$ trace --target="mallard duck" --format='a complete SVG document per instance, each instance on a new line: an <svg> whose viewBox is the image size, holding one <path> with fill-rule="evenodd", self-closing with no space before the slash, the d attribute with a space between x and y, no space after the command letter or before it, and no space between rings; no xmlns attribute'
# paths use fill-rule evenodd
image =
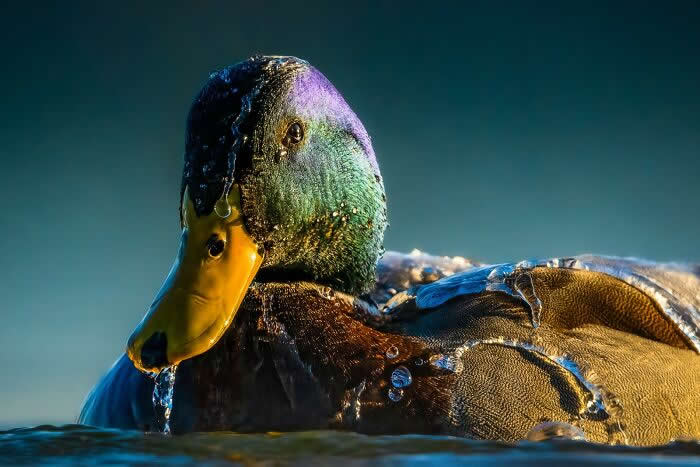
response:
<svg viewBox="0 0 700 467"><path fill-rule="evenodd" d="M387 206L381 174L366 130L335 87L309 63L292 57L255 57L211 75L193 103L187 122L185 160L180 197L182 233L178 257L145 317L128 340L127 350L88 396L78 421L85 424L159 431L165 422L173 433L220 430L249 431L336 429L370 433L429 433L514 441L551 431L582 434L589 442L651 444L683 437L700 438L700 281L698 267L594 256L524 261L512 264L484 265L461 258L436 257L420 252L404 254L382 251ZM161 392L164 380L173 391L164 403Z"/></svg>

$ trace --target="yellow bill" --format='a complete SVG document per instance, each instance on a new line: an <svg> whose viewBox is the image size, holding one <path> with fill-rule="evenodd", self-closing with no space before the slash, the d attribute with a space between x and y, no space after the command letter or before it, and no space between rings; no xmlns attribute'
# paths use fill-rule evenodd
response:
<svg viewBox="0 0 700 467"><path fill-rule="evenodd" d="M216 209L209 215L198 217L186 189L182 204L183 228L178 256L149 310L128 340L127 354L136 367L144 371L156 371L207 351L217 342L231 323L263 259L256 244L245 229L241 216L239 186L233 185L227 197L218 201L229 205L224 210ZM224 218L216 212L230 213Z"/></svg>

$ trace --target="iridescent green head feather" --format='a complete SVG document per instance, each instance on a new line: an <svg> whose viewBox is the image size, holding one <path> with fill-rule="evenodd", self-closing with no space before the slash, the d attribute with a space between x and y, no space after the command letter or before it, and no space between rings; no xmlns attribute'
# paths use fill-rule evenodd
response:
<svg viewBox="0 0 700 467"><path fill-rule="evenodd" d="M255 240L265 248L265 259L259 277L303 278L326 284L350 293L362 293L373 284L376 262L381 254L386 215L384 188L370 140L362 124L336 89L321 73L306 62L292 57L255 57L249 60L225 69L210 78L195 102L188 121L188 140L183 188L188 185L200 213L208 213L225 188L225 178L231 174L241 188L243 212L246 226Z"/></svg>
<svg viewBox="0 0 700 467"><path fill-rule="evenodd" d="M304 61L289 57L256 57L211 75L193 104L188 118L180 213L183 226L180 254L150 309L129 340L127 353L137 367L152 372L209 350L229 327L251 281L312 281L355 295L369 291L374 284L376 264L383 251L382 243L386 220L384 187L368 135L363 126L333 85L319 72Z"/></svg>

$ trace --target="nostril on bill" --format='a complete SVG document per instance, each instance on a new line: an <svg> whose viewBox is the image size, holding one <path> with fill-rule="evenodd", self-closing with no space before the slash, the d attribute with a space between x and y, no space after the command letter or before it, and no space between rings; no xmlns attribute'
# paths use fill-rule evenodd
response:
<svg viewBox="0 0 700 467"><path fill-rule="evenodd" d="M168 366L167 353L167 335L163 332L155 332L144 342L141 352L141 361L143 366L147 368L162 368Z"/></svg>

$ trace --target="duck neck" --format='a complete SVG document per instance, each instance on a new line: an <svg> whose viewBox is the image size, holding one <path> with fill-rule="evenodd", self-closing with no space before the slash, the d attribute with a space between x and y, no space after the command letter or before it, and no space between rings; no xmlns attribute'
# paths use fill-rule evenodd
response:
<svg viewBox="0 0 700 467"><path fill-rule="evenodd" d="M280 280L307 280L353 295L359 295L368 291L374 286L376 264L383 251L383 237L386 224L386 201L381 177L365 159L355 154L346 165L340 163L345 160L339 156L312 171L300 174L285 166L277 166L274 170L262 168L243 179L241 186L242 206L246 227L256 242L264 246L265 257L260 273L262 277L274 277Z"/></svg>
<svg viewBox="0 0 700 467"><path fill-rule="evenodd" d="M382 372L382 361L371 357L376 350L367 343L385 339L376 330L354 317L361 303L351 297L308 282L282 283L254 283L245 299L232 325L222 339L208 352L185 362L182 366L180 384L190 383L181 393L191 394L192 400L188 402L179 401L184 407L175 415L188 420L189 425L182 425L182 430L239 430L243 431L345 428L354 429L356 422L356 411L347 409L347 401L356 404L367 394L358 394L368 376Z"/></svg>

